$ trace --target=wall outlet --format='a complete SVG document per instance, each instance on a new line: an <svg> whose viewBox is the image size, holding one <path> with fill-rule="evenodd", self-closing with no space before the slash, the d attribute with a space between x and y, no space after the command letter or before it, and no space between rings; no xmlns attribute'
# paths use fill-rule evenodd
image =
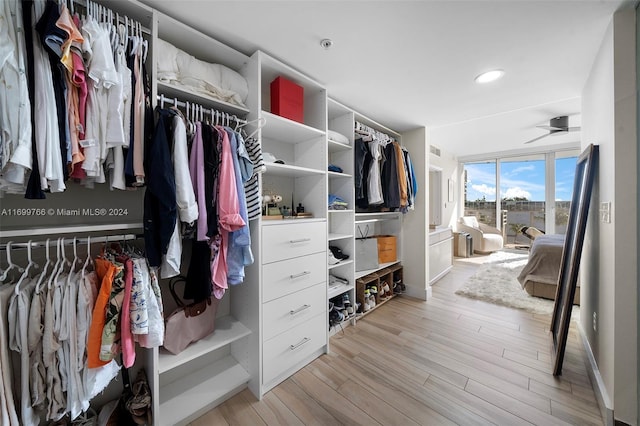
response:
<svg viewBox="0 0 640 426"><path fill-rule="evenodd" d="M597 313L595 312L593 312L593 328L594 332L597 331Z"/></svg>

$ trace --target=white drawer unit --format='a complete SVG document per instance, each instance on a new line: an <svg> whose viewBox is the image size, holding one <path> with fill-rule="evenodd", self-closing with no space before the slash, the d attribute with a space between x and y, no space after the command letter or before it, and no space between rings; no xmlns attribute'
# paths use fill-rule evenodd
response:
<svg viewBox="0 0 640 426"><path fill-rule="evenodd" d="M327 336L326 314L322 313L294 327L287 332L276 336L264 342L263 349L263 383L268 384L275 379L286 372L292 372L292 368L300 367L300 363L304 361L318 350L326 344Z"/></svg>
<svg viewBox="0 0 640 426"><path fill-rule="evenodd" d="M263 265L263 303L322 282L326 282L326 251L310 255Z"/></svg>
<svg viewBox="0 0 640 426"><path fill-rule="evenodd" d="M325 312L327 305L325 302L326 286L324 282L263 304L263 329L264 339L267 340L282 333L288 329L301 323L312 317Z"/></svg>
<svg viewBox="0 0 640 426"><path fill-rule="evenodd" d="M262 227L262 263L264 264L306 255L319 252L326 252L326 222L314 222L310 223L301 223L281 224Z"/></svg>

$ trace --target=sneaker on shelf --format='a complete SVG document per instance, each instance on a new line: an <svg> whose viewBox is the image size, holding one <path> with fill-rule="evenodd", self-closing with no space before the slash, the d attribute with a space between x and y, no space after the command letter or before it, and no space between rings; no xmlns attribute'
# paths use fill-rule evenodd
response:
<svg viewBox="0 0 640 426"><path fill-rule="evenodd" d="M391 290L388 283L385 280L383 287L382 285L382 290L386 293L384 294L389 294Z"/></svg>
<svg viewBox="0 0 640 426"><path fill-rule="evenodd" d="M334 308L332 309L339 311L343 311L347 308L341 303L343 302L334 302Z"/></svg>
<svg viewBox="0 0 640 426"><path fill-rule="evenodd" d="M349 281L347 279L330 274L329 275L329 284L330 286L339 285L348 285Z"/></svg>
<svg viewBox="0 0 640 426"><path fill-rule="evenodd" d="M348 306L346 309L347 318L345 319L351 319L355 317L355 312L356 312L353 306Z"/></svg>
<svg viewBox="0 0 640 426"><path fill-rule="evenodd" d="M331 251L328 254L328 263L329 265L333 265L337 264L342 260L336 258Z"/></svg>
<svg viewBox="0 0 640 426"><path fill-rule="evenodd" d="M371 294L376 294L378 293L377 286L373 285L371 286L369 286L368 289Z"/></svg>
<svg viewBox="0 0 640 426"><path fill-rule="evenodd" d="M333 309L329 314L329 327L330 329L336 325L338 325L343 322L344 318L344 316L340 311Z"/></svg>
<svg viewBox="0 0 640 426"><path fill-rule="evenodd" d="M369 304L371 309L375 308L376 306L376 302L375 295L371 294L369 300Z"/></svg>
<svg viewBox="0 0 640 426"><path fill-rule="evenodd" d="M350 298L348 293L344 293L342 296L342 302L344 306L351 306Z"/></svg>
<svg viewBox="0 0 640 426"><path fill-rule="evenodd" d="M370 304L369 303L369 297L365 297L364 302L363 308L363 312L366 312L370 310L371 308Z"/></svg>
<svg viewBox="0 0 640 426"><path fill-rule="evenodd" d="M336 259L343 260L348 259L349 255L344 254L340 248L336 246L329 246L330 251Z"/></svg>

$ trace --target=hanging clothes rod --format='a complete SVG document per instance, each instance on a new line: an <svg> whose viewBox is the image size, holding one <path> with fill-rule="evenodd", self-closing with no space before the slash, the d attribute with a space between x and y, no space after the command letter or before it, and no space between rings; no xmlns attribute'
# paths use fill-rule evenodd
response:
<svg viewBox="0 0 640 426"><path fill-rule="evenodd" d="M166 96L162 95L157 95L157 99L160 103L161 109L164 103L167 103L176 107L187 109L193 107L199 108L197 115L202 114L200 113L209 114L212 118L212 120L218 118L222 118L230 120L235 122L239 124L248 124L247 120L242 119L238 117L234 114L230 114L226 112L220 111L213 108L208 108L201 105L195 103L187 102L180 101L175 98L164 97ZM191 111L187 111L188 113Z"/></svg>
<svg viewBox="0 0 640 426"><path fill-rule="evenodd" d="M396 142L395 138L385 133L363 124L355 120L354 129L355 133L365 136L373 137L380 140L384 140L389 141Z"/></svg>
<svg viewBox="0 0 640 426"><path fill-rule="evenodd" d="M39 241L17 242L19 243L8 242L4 244L0 244L0 250L6 250L9 245L10 245L11 250L17 249L38 248L45 248L49 243L49 246L57 243L59 239L63 240L65 246L71 246L74 244L85 244L89 242L94 243L103 243L136 240L145 236L141 234L124 234L122 235L114 235L90 237L65 237L51 238L45 241L39 240Z"/></svg>
<svg viewBox="0 0 640 426"><path fill-rule="evenodd" d="M134 28L140 31L147 36L151 36L151 30L148 28L142 25L137 21L122 14L116 12L101 4L87 0L69 0L69 6L77 5L82 7L87 14L91 8L96 8L96 10L100 10L100 16L103 17L102 13L105 13L105 19L107 15L111 16L113 21L117 20L118 23L128 26L133 29Z"/></svg>

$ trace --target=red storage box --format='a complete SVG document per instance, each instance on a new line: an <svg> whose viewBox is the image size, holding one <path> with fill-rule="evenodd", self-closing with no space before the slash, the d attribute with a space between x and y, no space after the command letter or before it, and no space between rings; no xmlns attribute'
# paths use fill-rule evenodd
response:
<svg viewBox="0 0 640 426"><path fill-rule="evenodd" d="M281 116L298 122L303 123L304 119L304 88L281 76L273 80L270 85L271 95L271 112Z"/></svg>

